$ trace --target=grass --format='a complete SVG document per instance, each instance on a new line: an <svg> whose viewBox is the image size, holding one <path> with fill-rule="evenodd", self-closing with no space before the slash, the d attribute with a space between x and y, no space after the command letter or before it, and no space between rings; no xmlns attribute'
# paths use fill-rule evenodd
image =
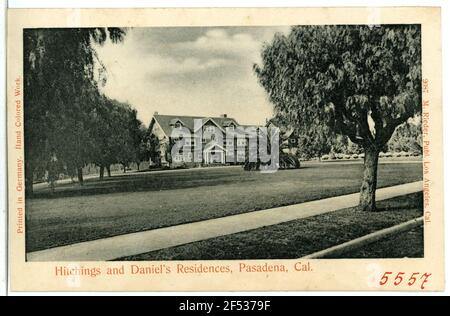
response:
<svg viewBox="0 0 450 316"><path fill-rule="evenodd" d="M379 161L380 163L399 162L422 162L422 156L410 156L408 157L379 157ZM352 159L347 159L341 158L343 159L339 159L334 159L322 160L319 162L324 163L334 163L332 162L340 163L344 163L348 162L349 163L362 162L364 158Z"/></svg>
<svg viewBox="0 0 450 316"><path fill-rule="evenodd" d="M38 198L26 199L26 244L27 252L89 240L225 216L357 192L360 186L362 166L358 164L344 164L306 165L302 169L286 170L270 174L243 171L241 167L221 168L212 168L205 170L183 170L160 173L144 173L135 175L117 176L101 181L91 179L81 188L75 184L67 184L57 188L57 193L53 197L46 187L35 191ZM378 187L383 187L420 180L422 179L422 164L408 163L406 164L380 164L378 175Z"/></svg>
<svg viewBox="0 0 450 316"><path fill-rule="evenodd" d="M424 240L423 227L419 227L412 230L381 240L377 243L373 243L351 252L342 254L339 258L406 258L404 257L413 258L422 258L424 255Z"/></svg>
<svg viewBox="0 0 450 316"><path fill-rule="evenodd" d="M406 221L423 215L423 193L416 193L379 202L380 211L371 213L362 212L353 207L321 215L226 236L219 237L161 250L124 258L117 260L215 260L238 259L287 259L298 258L330 247ZM348 257L355 258L378 257L385 258L423 255L423 238L407 235L407 240L401 236L395 236L349 254ZM414 244L408 244L410 239L414 239Z"/></svg>

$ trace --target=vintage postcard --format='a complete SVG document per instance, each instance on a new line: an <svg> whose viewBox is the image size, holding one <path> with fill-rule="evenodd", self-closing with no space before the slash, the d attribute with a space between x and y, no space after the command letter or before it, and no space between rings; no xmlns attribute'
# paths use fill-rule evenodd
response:
<svg viewBox="0 0 450 316"><path fill-rule="evenodd" d="M9 9L7 36L7 77L9 273L10 291L410 291L440 291L444 289L441 44L440 8L432 7L338 8L80 9Z"/></svg>

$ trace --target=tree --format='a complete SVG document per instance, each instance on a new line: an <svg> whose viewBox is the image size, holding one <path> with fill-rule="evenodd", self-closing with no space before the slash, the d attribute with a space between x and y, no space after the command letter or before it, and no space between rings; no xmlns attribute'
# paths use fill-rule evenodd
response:
<svg viewBox="0 0 450 316"><path fill-rule="evenodd" d="M113 100L103 96L101 101L95 105L94 118L92 125L93 140L95 144L92 154L92 160L100 169L99 176L101 181L104 177L104 171L107 170L109 176L111 176L110 168L111 164L120 163L124 165L124 172L129 162L139 162L145 160L144 145L147 145L145 137L147 130L140 120L137 117L137 111L128 104Z"/></svg>
<svg viewBox="0 0 450 316"><path fill-rule="evenodd" d="M299 155L303 157L308 159L316 157L320 157L324 154L327 154L333 151L334 146L333 145L335 138L335 136L325 127L321 129L317 128L302 131L298 133L299 137L298 142L299 151Z"/></svg>
<svg viewBox="0 0 450 316"><path fill-rule="evenodd" d="M94 116L95 122L94 126L95 132L94 131L96 145L93 153L93 162L100 168L99 175L100 180L103 180L105 168L108 170L108 176L111 176L110 165L116 162L117 151L120 151L114 139L117 134L117 130L115 128L114 115L114 105L112 101L106 97L104 95L100 102L96 103L96 108Z"/></svg>
<svg viewBox="0 0 450 316"><path fill-rule="evenodd" d="M48 29L25 29L24 34L24 111L25 146L26 166L25 174L26 180L26 193L31 195L34 176L35 172L46 168L45 163L49 158L53 151L59 161L63 162L70 175L76 169L80 183L83 181L81 168L90 160L93 147L92 127L94 106L99 98L94 66L102 63L97 60L93 44L103 44L108 38L114 42L122 41L126 31L119 28L70 28Z"/></svg>
<svg viewBox="0 0 450 316"><path fill-rule="evenodd" d="M377 27L353 25L343 26L294 26L288 35L276 34L271 43L265 45L262 50L262 64L253 66L259 81L266 91L277 112L281 112L302 130L330 128L333 132L347 136L353 142L363 148L365 152L363 178L360 193L360 209L370 211L376 210L375 197L377 182L378 153L386 144L397 127L421 111L421 33L419 25L386 25Z"/></svg>
<svg viewBox="0 0 450 316"><path fill-rule="evenodd" d="M132 128L135 127L136 112L129 104L120 102L116 100L108 100L107 102L109 114L106 118L107 128L106 142L103 144L104 154L102 163L104 164L110 177L110 165L114 163L118 163L122 164L125 172L129 163L135 161L138 148L135 144L134 135Z"/></svg>
<svg viewBox="0 0 450 316"><path fill-rule="evenodd" d="M141 121L137 117L137 111L134 109L132 109L129 114L130 116L129 127L129 131L132 142L132 145L134 149L134 161L137 166L137 170L139 171L140 162L144 161L149 160L149 149L150 143L148 134L147 129Z"/></svg>
<svg viewBox="0 0 450 316"><path fill-rule="evenodd" d="M125 172L130 163L136 161L138 146L139 140L135 134L139 133L135 131L139 129L138 124L139 123L136 118L136 111L128 104L113 100L114 106L114 117L113 119L115 132L114 139L115 144L119 150L116 152L116 159L118 163L122 164Z"/></svg>
<svg viewBox="0 0 450 316"><path fill-rule="evenodd" d="M389 151L398 152L404 151L405 152L422 153L422 134L421 125L416 122L410 122L408 121L397 128L394 133L387 145L389 150Z"/></svg>
<svg viewBox="0 0 450 316"><path fill-rule="evenodd" d="M149 144L148 150L149 158L155 166L160 167L161 167L161 155L159 138L154 134L152 134L150 129L149 128L147 133Z"/></svg>
<svg viewBox="0 0 450 316"><path fill-rule="evenodd" d="M330 153L331 146L330 142L333 138L331 136L331 132L329 128L325 126L321 128L309 129L303 129L298 125L296 121L291 121L291 117L285 113L278 111L268 122L269 125L265 125L279 128L281 138L291 130L291 134L298 136L297 143L299 150L298 154L300 157L309 159L315 157L319 157L326 153ZM283 146L281 142L280 149Z"/></svg>

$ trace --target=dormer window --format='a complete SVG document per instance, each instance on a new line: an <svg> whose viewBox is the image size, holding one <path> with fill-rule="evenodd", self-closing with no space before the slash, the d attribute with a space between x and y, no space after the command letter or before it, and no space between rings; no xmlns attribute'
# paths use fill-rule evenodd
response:
<svg viewBox="0 0 450 316"><path fill-rule="evenodd" d="M177 118L178 119L174 119L170 120L169 125L173 127L174 128L180 128L184 125L182 121L181 120Z"/></svg>
<svg viewBox="0 0 450 316"><path fill-rule="evenodd" d="M227 120L223 122L223 126L228 130L234 130L235 126L235 123L231 120Z"/></svg>
<svg viewBox="0 0 450 316"><path fill-rule="evenodd" d="M213 133L214 133L216 129L215 126L209 125L211 126L207 126L204 128L204 132Z"/></svg>

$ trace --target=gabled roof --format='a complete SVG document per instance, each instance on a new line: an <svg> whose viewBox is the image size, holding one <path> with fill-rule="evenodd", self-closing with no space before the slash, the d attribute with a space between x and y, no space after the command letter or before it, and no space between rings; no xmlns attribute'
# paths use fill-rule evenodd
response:
<svg viewBox="0 0 450 316"><path fill-rule="evenodd" d="M201 119L203 124L210 119L215 123L222 128L226 127L225 123L226 124L230 124L230 122L234 123L236 126L240 126L234 118L226 117L213 117L191 116L165 115L155 114L154 118L158 123L166 135L170 136L173 128L174 127L170 125L177 120L181 121L184 127L188 128L191 132L194 132L194 119Z"/></svg>
<svg viewBox="0 0 450 316"><path fill-rule="evenodd" d="M224 128L225 127L229 127L229 126L233 125L237 126L237 124L235 124L234 120L232 120L228 119L229 120L225 120L223 123Z"/></svg>
<svg viewBox="0 0 450 316"><path fill-rule="evenodd" d="M207 144L206 144L204 149L205 151L210 150L211 150L216 147L217 147L223 150L226 150L223 146L214 141L212 141Z"/></svg>
<svg viewBox="0 0 450 316"><path fill-rule="evenodd" d="M173 118L175 119L171 119L169 122L170 127L171 126L177 124L175 123L179 122L183 125L185 125L185 123L181 120L177 118Z"/></svg>
<svg viewBox="0 0 450 316"><path fill-rule="evenodd" d="M225 132L224 127L225 126L221 126L220 123L216 122L213 118L209 117L205 118L203 118L202 121L202 126L201 124L200 129L204 125L209 121L210 121L224 132ZM194 132L198 130L199 128L198 126L197 129L194 129Z"/></svg>

